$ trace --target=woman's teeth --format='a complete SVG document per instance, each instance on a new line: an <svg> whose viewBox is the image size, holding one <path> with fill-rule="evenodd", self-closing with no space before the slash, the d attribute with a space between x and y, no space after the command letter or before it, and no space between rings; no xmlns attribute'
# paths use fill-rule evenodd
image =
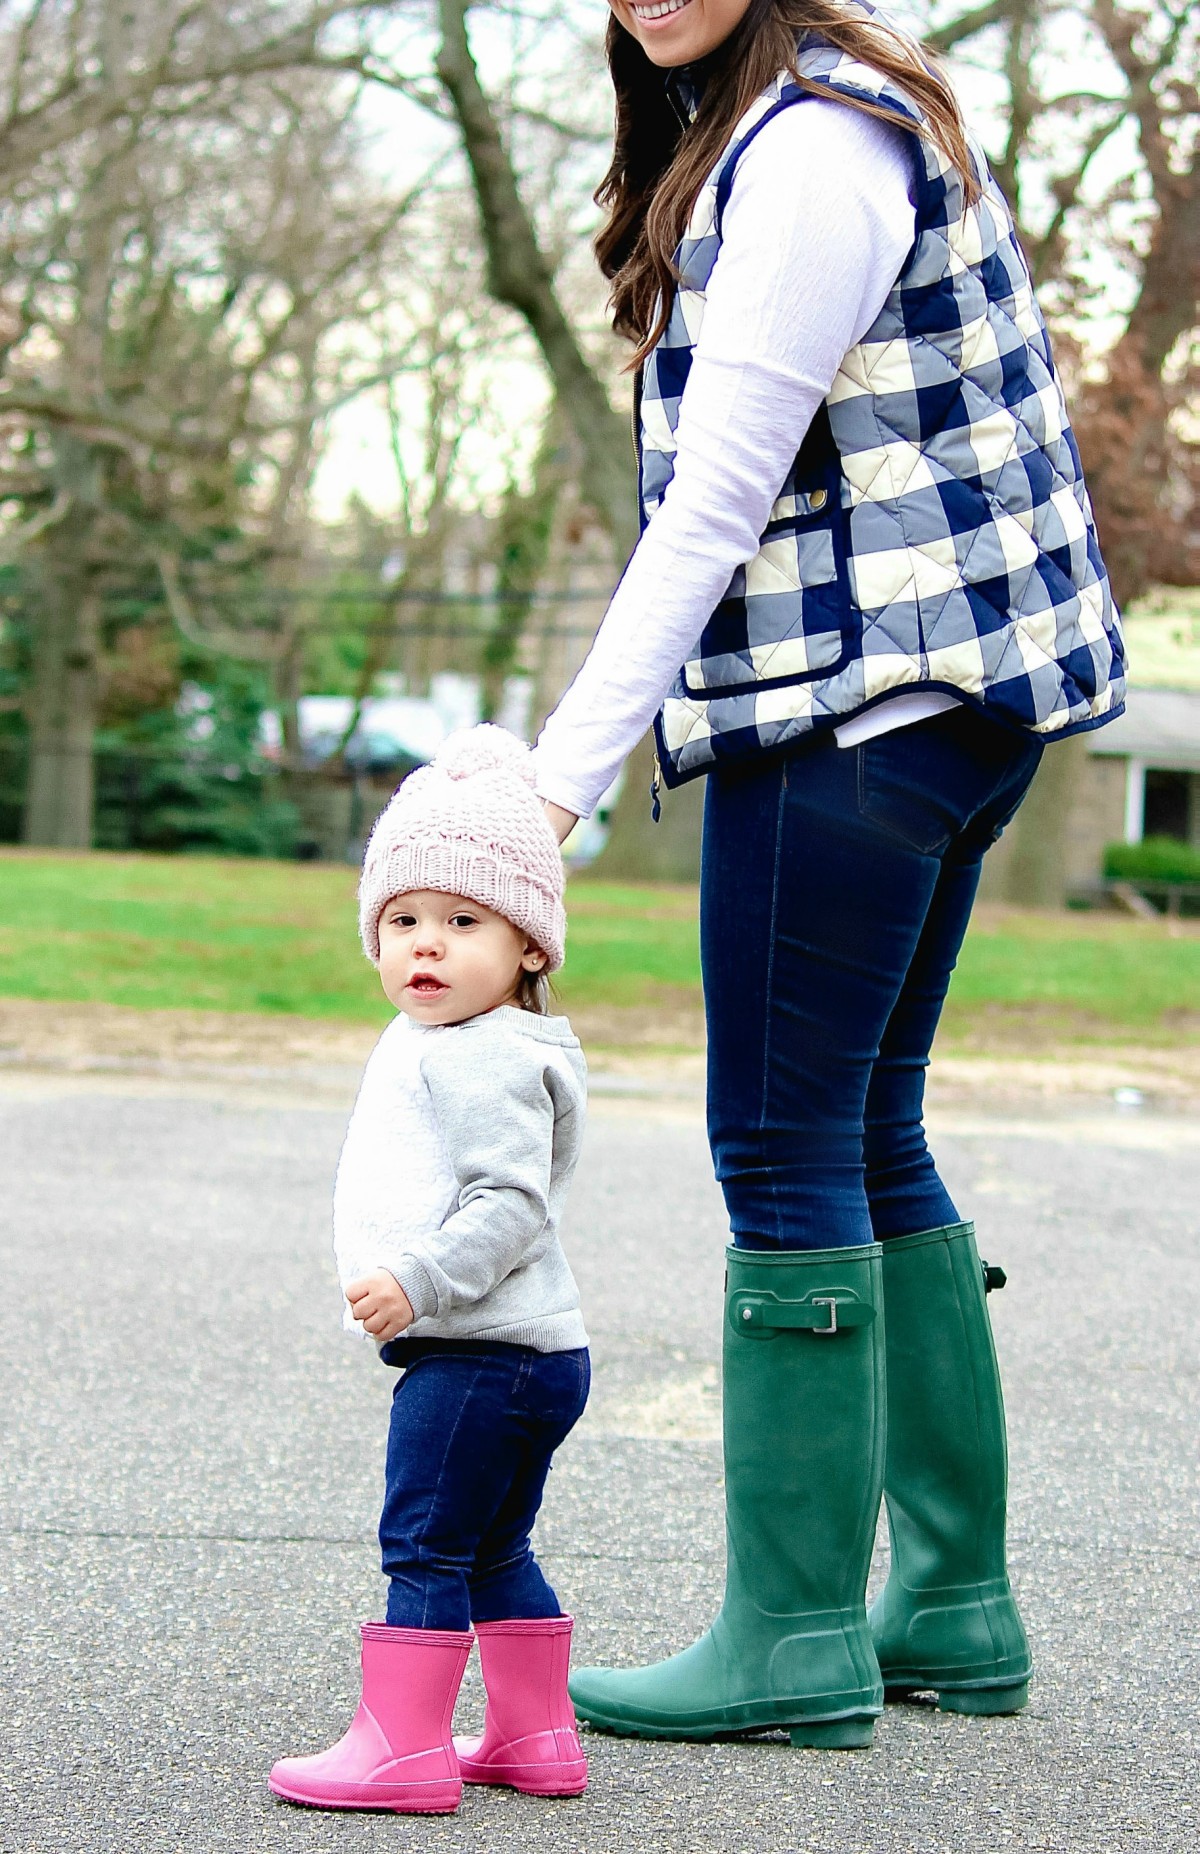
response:
<svg viewBox="0 0 1200 1854"><path fill-rule="evenodd" d="M636 19L644 21L660 19L681 10L692 2L690 0L662 0L662 4L648 5L632 4L631 9Z"/></svg>

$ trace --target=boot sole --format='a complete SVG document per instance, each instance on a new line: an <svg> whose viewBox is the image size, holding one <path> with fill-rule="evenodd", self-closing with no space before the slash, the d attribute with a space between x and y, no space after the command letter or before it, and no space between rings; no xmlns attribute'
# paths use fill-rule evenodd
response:
<svg viewBox="0 0 1200 1854"><path fill-rule="evenodd" d="M1029 1679L1017 1682L984 1688L962 1689L940 1688L933 1681L900 1685L889 1683L885 1686L885 1702L903 1701L920 1692L932 1692L936 1694L937 1709L942 1712L973 1716L1012 1716L1025 1709L1029 1700Z"/></svg>
<svg viewBox="0 0 1200 1854"><path fill-rule="evenodd" d="M551 1777L541 1778L532 1775L525 1777L487 1773L474 1774L463 1768L462 1780L465 1785L509 1788L524 1794L549 1798L578 1796L585 1792L588 1780L586 1770L581 1778L577 1776L565 1777L558 1781Z"/></svg>
<svg viewBox="0 0 1200 1854"><path fill-rule="evenodd" d="M876 1718L872 1715L795 1723L789 1720L766 1720L750 1724L719 1723L690 1729L604 1720L583 1715L592 1730L618 1736L682 1742L707 1742L775 1730L787 1731L792 1747L819 1749L869 1749L873 1742Z"/></svg>
<svg viewBox="0 0 1200 1854"><path fill-rule="evenodd" d="M436 1783L398 1787L379 1786L378 1793L365 1793L356 1786L343 1785L344 1794L318 1797L291 1791L271 1781L269 1787L273 1795L291 1805L336 1811L436 1814L454 1813L461 1803L461 1790L458 1785L450 1786Z"/></svg>
<svg viewBox="0 0 1200 1854"><path fill-rule="evenodd" d="M857 1750L872 1748L876 1719L869 1717L825 1722L813 1722L791 1727L789 1731L790 1742L794 1748L809 1749Z"/></svg>

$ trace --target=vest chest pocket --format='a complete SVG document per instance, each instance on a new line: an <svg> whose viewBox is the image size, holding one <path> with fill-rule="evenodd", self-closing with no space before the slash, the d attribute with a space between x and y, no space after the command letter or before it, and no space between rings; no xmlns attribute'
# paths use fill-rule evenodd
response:
<svg viewBox="0 0 1200 1854"><path fill-rule="evenodd" d="M850 601L846 553L846 516L840 502L840 472L807 489L787 484L772 513L755 557L736 573L727 592L706 625L694 657L683 666L682 681L685 694L700 699L786 685L836 672L856 652L862 624Z"/></svg>

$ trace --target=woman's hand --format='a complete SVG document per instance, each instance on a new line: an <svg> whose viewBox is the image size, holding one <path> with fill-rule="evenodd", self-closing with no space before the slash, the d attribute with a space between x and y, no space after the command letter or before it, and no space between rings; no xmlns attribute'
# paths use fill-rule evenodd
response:
<svg viewBox="0 0 1200 1854"><path fill-rule="evenodd" d="M578 821L577 815L550 801L543 801L545 811L561 846Z"/></svg>
<svg viewBox="0 0 1200 1854"><path fill-rule="evenodd" d="M345 1292L353 1316L373 1338L385 1342L398 1337L414 1320L414 1311L407 1296L390 1272L381 1269L348 1285Z"/></svg>

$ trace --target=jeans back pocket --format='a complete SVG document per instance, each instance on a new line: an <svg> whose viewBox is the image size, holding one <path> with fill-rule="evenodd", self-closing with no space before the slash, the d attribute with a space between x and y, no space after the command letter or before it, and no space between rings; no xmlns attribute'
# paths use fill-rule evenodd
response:
<svg viewBox="0 0 1200 1854"><path fill-rule="evenodd" d="M921 855L942 855L962 826L964 814L963 796L936 776L952 769L935 764L941 756L928 752L928 738L923 738L920 723L858 744L858 804L861 817Z"/></svg>

